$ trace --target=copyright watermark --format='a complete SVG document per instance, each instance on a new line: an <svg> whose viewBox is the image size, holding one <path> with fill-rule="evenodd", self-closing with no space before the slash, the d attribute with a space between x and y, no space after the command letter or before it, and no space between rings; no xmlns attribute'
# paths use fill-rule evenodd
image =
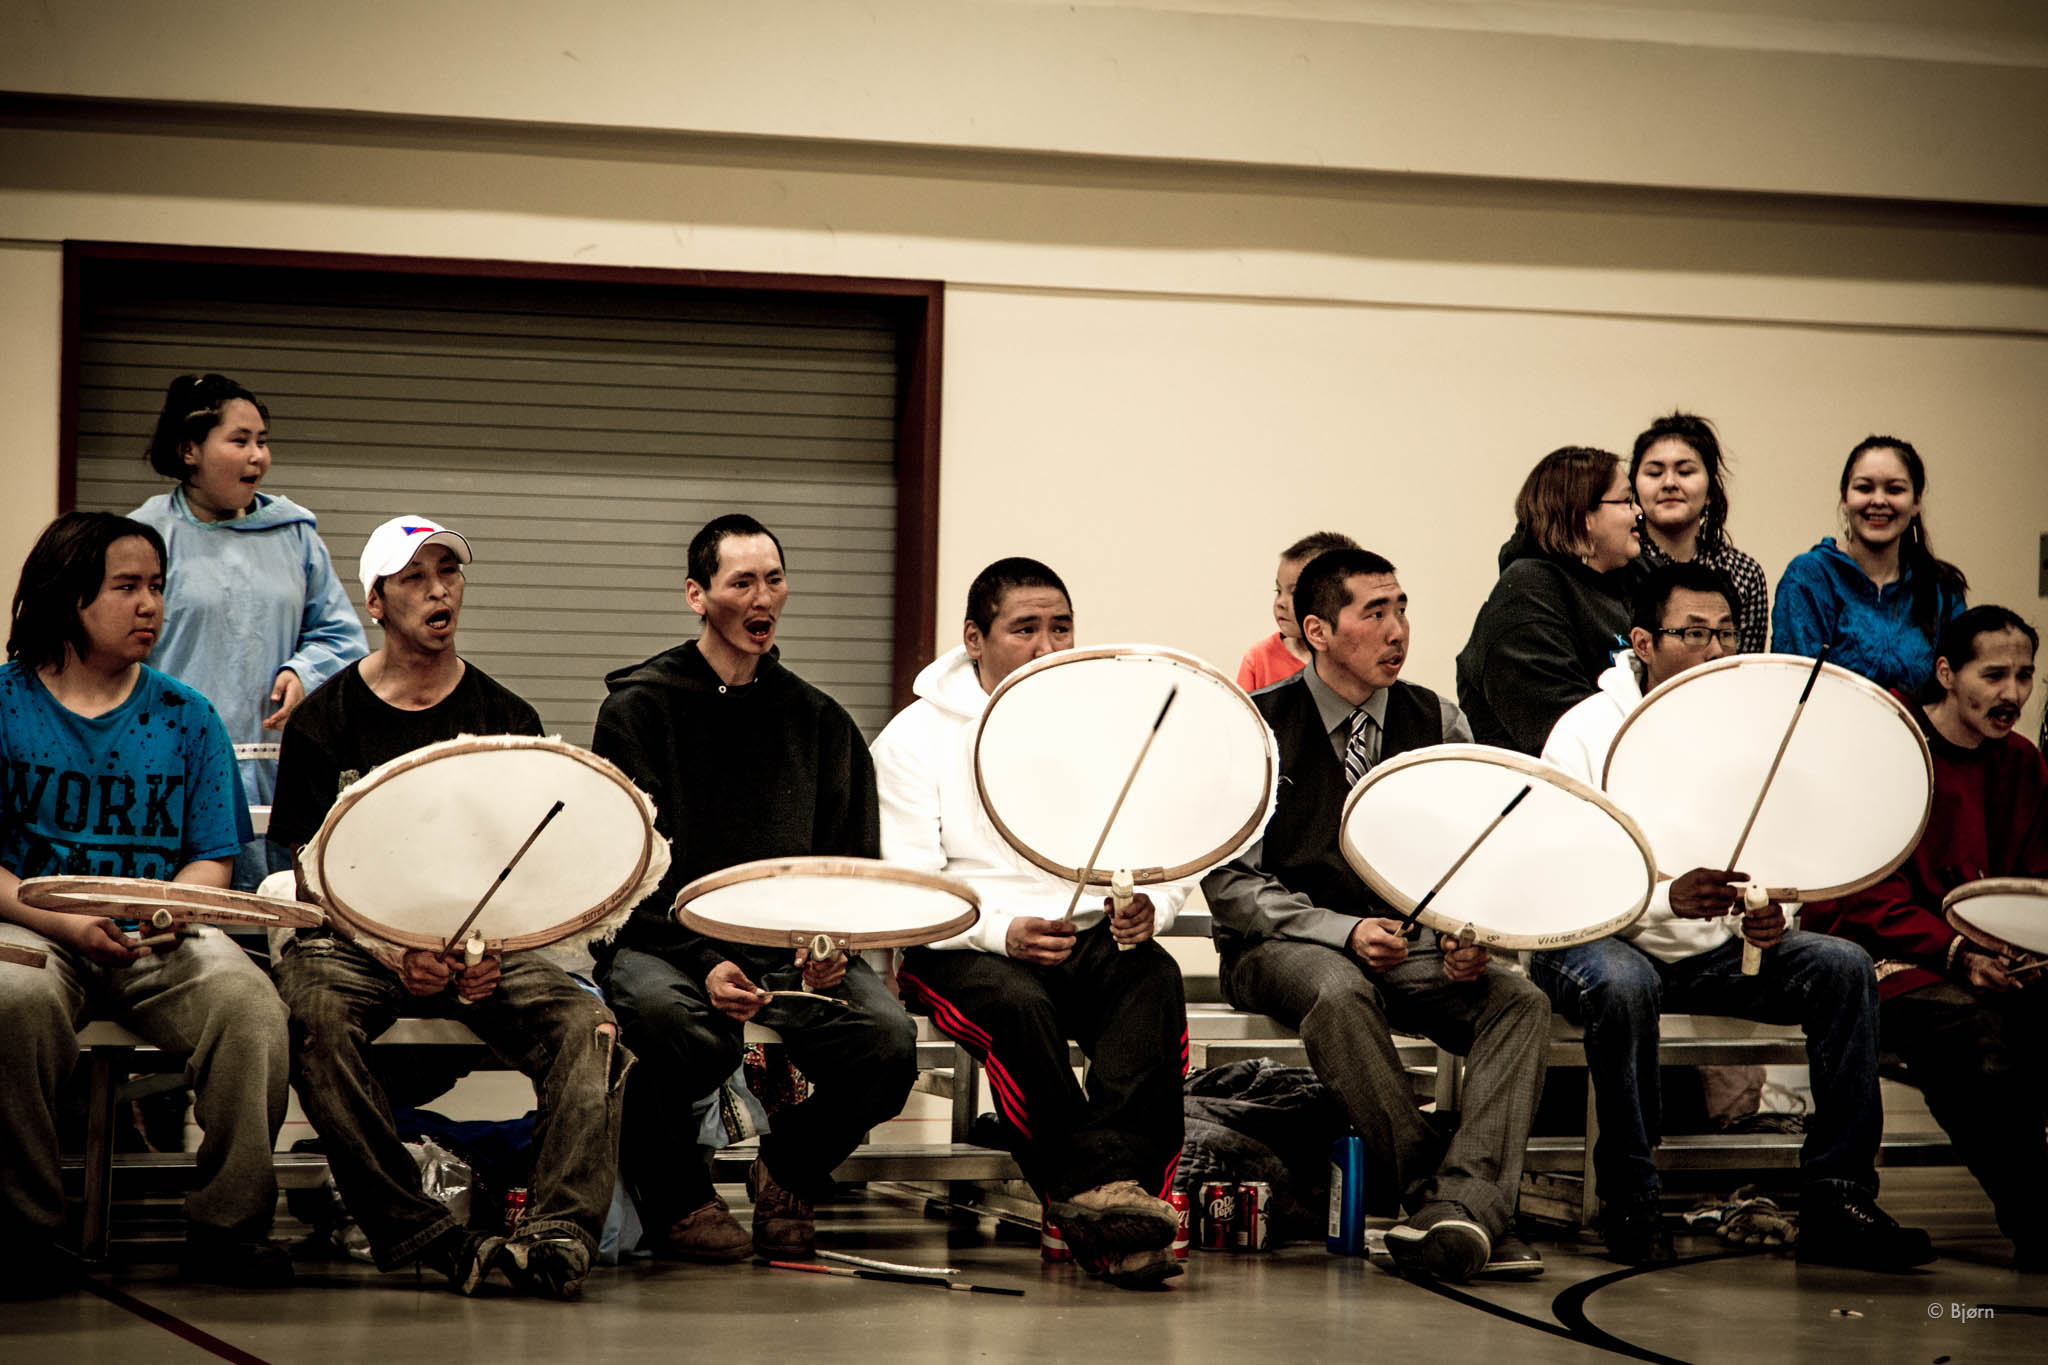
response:
<svg viewBox="0 0 2048 1365"><path fill-rule="evenodd" d="M1975 1306L1954 1302L1930 1302L1927 1306L1927 1317L1935 1320L1970 1321L1989 1320L1995 1317L1995 1310L1989 1306Z"/></svg>

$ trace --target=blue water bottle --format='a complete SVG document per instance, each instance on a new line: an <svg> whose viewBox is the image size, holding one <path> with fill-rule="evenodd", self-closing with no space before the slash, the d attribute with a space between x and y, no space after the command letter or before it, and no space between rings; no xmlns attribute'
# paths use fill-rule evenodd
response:
<svg viewBox="0 0 2048 1365"><path fill-rule="evenodd" d="M1327 1248L1332 1255L1361 1255L1365 1253L1364 1230L1365 1206L1365 1151L1362 1137L1354 1135L1334 1140L1331 1152Z"/></svg>

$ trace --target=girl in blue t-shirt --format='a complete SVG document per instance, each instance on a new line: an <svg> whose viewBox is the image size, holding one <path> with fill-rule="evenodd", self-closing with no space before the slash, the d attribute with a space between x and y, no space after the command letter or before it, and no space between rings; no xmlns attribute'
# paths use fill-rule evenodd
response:
<svg viewBox="0 0 2048 1365"><path fill-rule="evenodd" d="M1913 693L1931 678L1935 643L1943 627L1966 608L1967 579L1958 567L1932 554L1922 504L1926 483L1925 463L1910 443L1893 437L1872 435L1853 448L1840 476L1840 514L1846 527L1842 546L1829 537L1791 561L1779 582L1772 615L1772 645L1777 652L1814 656L1830 645L1829 660L1887 688Z"/></svg>

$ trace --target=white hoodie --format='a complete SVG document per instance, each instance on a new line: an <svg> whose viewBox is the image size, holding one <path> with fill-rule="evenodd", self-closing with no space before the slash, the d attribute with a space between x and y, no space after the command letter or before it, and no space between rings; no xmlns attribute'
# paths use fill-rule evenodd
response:
<svg viewBox="0 0 2048 1365"><path fill-rule="evenodd" d="M1599 676L1597 692L1579 702L1556 722L1546 741L1541 758L1597 789L1610 747L1628 715L1643 701L1633 651L1619 651L1613 655L1613 665ZM1737 934L1731 918L1681 919L1672 914L1669 902L1670 880L1659 879L1643 916L1621 935L1645 952L1665 962L1676 962L1713 949Z"/></svg>
<svg viewBox="0 0 2048 1365"><path fill-rule="evenodd" d="M913 686L919 699L895 717L872 744L880 799L882 856L892 863L953 876L970 884L980 898L980 918L968 932L929 946L938 949L975 948L1005 957L1008 926L1018 917L1061 918L1073 887L1029 863L1003 840L981 806L972 772L973 734L988 697L964 648L957 645L920 672ZM1155 908L1155 932L1166 931L1191 890L1188 882L1144 887ZM1102 898L1084 896L1075 914L1076 926L1085 930L1103 919Z"/></svg>

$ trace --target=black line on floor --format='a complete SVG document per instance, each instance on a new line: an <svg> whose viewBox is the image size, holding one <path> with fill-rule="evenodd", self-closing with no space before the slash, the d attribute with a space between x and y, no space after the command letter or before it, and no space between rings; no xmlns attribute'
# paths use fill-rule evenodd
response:
<svg viewBox="0 0 2048 1365"><path fill-rule="evenodd" d="M83 1288L108 1302L168 1331L231 1365L270 1365L262 1359L119 1289L85 1276L80 1282Z"/></svg>

